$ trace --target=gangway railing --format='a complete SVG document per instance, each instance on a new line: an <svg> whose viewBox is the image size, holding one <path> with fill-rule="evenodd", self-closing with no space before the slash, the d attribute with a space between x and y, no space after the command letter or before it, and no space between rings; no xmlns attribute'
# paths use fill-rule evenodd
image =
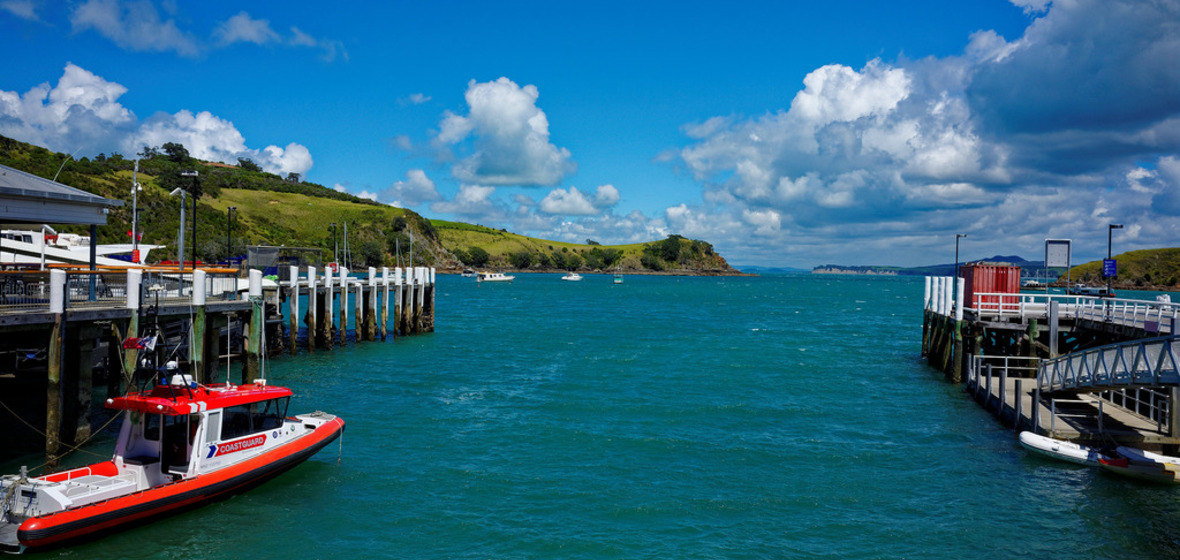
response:
<svg viewBox="0 0 1180 560"><path fill-rule="evenodd" d="M1023 294L977 293L972 299L969 310L981 315L999 317L1017 317L1022 320L1030 318L1047 318L1052 302L1058 303L1058 316L1062 318L1102 322L1142 329L1149 333L1174 334L1173 326L1180 321L1180 303L1088 296L1053 294Z"/></svg>
<svg viewBox="0 0 1180 560"><path fill-rule="evenodd" d="M1180 359L1177 355L1177 337L1172 336L1138 340L1103 346L1070 354L1042 362L1037 375L1039 389L1044 392L1084 389L1104 390L1125 387L1156 387L1180 385Z"/></svg>

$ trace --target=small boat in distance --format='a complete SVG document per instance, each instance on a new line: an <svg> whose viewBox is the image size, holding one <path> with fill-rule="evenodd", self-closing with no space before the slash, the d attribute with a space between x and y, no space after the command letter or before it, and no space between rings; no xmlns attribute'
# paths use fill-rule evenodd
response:
<svg viewBox="0 0 1180 560"><path fill-rule="evenodd" d="M1027 431L1022 431L1019 436L1019 442L1026 449L1034 453L1051 458L1088 466L1099 466L1099 460L1112 458L1101 450L1097 448L1060 440L1044 436Z"/></svg>
<svg viewBox="0 0 1180 560"><path fill-rule="evenodd" d="M123 422L111 460L34 478L23 466L19 475L0 476L0 551L11 553L57 545L131 525L139 525L177 511L229 496L293 468L339 437L344 429L343 419L323 412L286 416L292 390L267 384L263 378L244 385L199 385L172 364L151 374L150 388L107 400L106 407L123 412Z"/></svg>
<svg viewBox="0 0 1180 560"><path fill-rule="evenodd" d="M1071 287L1067 288L1066 293L1070 295L1077 295L1099 297L1115 297L1114 291L1109 290L1104 286L1091 287L1080 283L1078 283Z"/></svg>
<svg viewBox="0 0 1180 560"><path fill-rule="evenodd" d="M568 281L580 281L584 278L582 276L574 271L570 271L561 278L561 280Z"/></svg>
<svg viewBox="0 0 1180 560"><path fill-rule="evenodd" d="M623 284L623 275L620 270L616 270L616 271L613 277L613 284Z"/></svg>
<svg viewBox="0 0 1180 560"><path fill-rule="evenodd" d="M468 268L466 268L462 271L461 276L464 277L474 277L476 276L476 272L472 269Z"/></svg>
<svg viewBox="0 0 1180 560"><path fill-rule="evenodd" d="M502 272L480 272L477 277L477 282L509 283L513 281L515 277L510 275L507 275Z"/></svg>

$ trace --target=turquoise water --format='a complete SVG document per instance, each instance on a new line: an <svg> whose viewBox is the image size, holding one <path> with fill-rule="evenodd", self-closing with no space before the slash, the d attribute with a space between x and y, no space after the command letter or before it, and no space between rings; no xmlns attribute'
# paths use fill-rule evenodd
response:
<svg viewBox="0 0 1180 560"><path fill-rule="evenodd" d="M45 556L69 558L403 558L407 559L826 558L968 558L997 557L1158 559L1180 556L1180 490L1115 478L1089 469L1044 461L1025 454L1007 431L920 358L923 279L803 275L744 278L679 278L628 276L624 285L611 285L609 276L589 276L581 283L562 282L557 275L520 275L512 285L480 285L470 278L439 276L436 333L271 360L267 378L297 391L292 411L321 409L339 414L349 422L343 441L279 478L231 499Z"/></svg>

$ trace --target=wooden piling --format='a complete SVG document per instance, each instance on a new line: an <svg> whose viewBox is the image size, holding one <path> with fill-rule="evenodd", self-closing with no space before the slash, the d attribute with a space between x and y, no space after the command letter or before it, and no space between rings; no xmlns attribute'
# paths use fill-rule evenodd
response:
<svg viewBox="0 0 1180 560"><path fill-rule="evenodd" d="M382 272L382 286L383 290L382 305L382 310L380 320L380 335L383 342L387 339L389 315L389 300L390 296L389 271L389 267L383 267Z"/></svg>
<svg viewBox="0 0 1180 560"><path fill-rule="evenodd" d="M251 306L249 321L249 333L247 338L246 359L246 365L244 383L251 383L259 377L261 353L264 349L261 342L265 320L264 311L264 302L261 291L262 273L258 270L250 270L248 295Z"/></svg>
<svg viewBox="0 0 1180 560"><path fill-rule="evenodd" d="M297 266L289 266L289 273L288 300L288 310L289 316L288 320L289 336L289 355L295 355L297 351L299 304L300 293L299 286L299 274Z"/></svg>
<svg viewBox="0 0 1180 560"><path fill-rule="evenodd" d="M308 337L307 346L309 352L314 352L317 344L317 333L319 326L317 319L318 314L321 309L318 304L318 297L317 276L315 267L309 266L307 275L308 281L308 314L304 319L307 329L307 333Z"/></svg>
<svg viewBox="0 0 1180 560"><path fill-rule="evenodd" d="M190 333L189 349L191 366L190 372L198 383L208 383L207 365L205 351L206 329L206 281L207 275L205 271L197 269L193 271L192 301L193 307L193 315Z"/></svg>
<svg viewBox="0 0 1180 560"><path fill-rule="evenodd" d="M334 303L333 272L329 269L325 271L324 300L320 334L326 348L330 350L333 346L335 339L334 312L333 305Z"/></svg>
<svg viewBox="0 0 1180 560"><path fill-rule="evenodd" d="M340 321L338 331L337 330L339 343L343 346L346 342L346 338L349 321L349 286L348 269L344 267L339 267L340 303Z"/></svg>
<svg viewBox="0 0 1180 560"><path fill-rule="evenodd" d="M50 275L51 280L50 305L54 318L47 358L47 366L45 450L47 467L54 470L59 464L60 437L61 427L61 384L63 360L63 349L65 325L65 288L66 272L59 270L51 270Z"/></svg>

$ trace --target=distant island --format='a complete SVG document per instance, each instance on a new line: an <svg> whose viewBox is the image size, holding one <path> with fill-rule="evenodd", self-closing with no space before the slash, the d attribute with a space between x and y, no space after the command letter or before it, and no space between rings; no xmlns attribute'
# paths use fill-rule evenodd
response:
<svg viewBox="0 0 1180 560"><path fill-rule="evenodd" d="M1157 249L1130 251L1114 256L1118 263L1118 275L1113 278L1112 286L1116 288L1162 291L1180 291L1180 248ZM1101 275L1102 261L1094 261L1079 265L1067 270L1063 268L1046 268L1043 261L1030 261L1017 256L999 255L973 262L1020 266L1022 277L1036 279L1059 286L1064 285L1066 277L1073 283L1097 284L1106 282ZM955 263L914 267L878 266L855 266L828 264L813 267L811 274L846 274L900 276L955 276ZM960 266L968 263L961 261Z"/></svg>

